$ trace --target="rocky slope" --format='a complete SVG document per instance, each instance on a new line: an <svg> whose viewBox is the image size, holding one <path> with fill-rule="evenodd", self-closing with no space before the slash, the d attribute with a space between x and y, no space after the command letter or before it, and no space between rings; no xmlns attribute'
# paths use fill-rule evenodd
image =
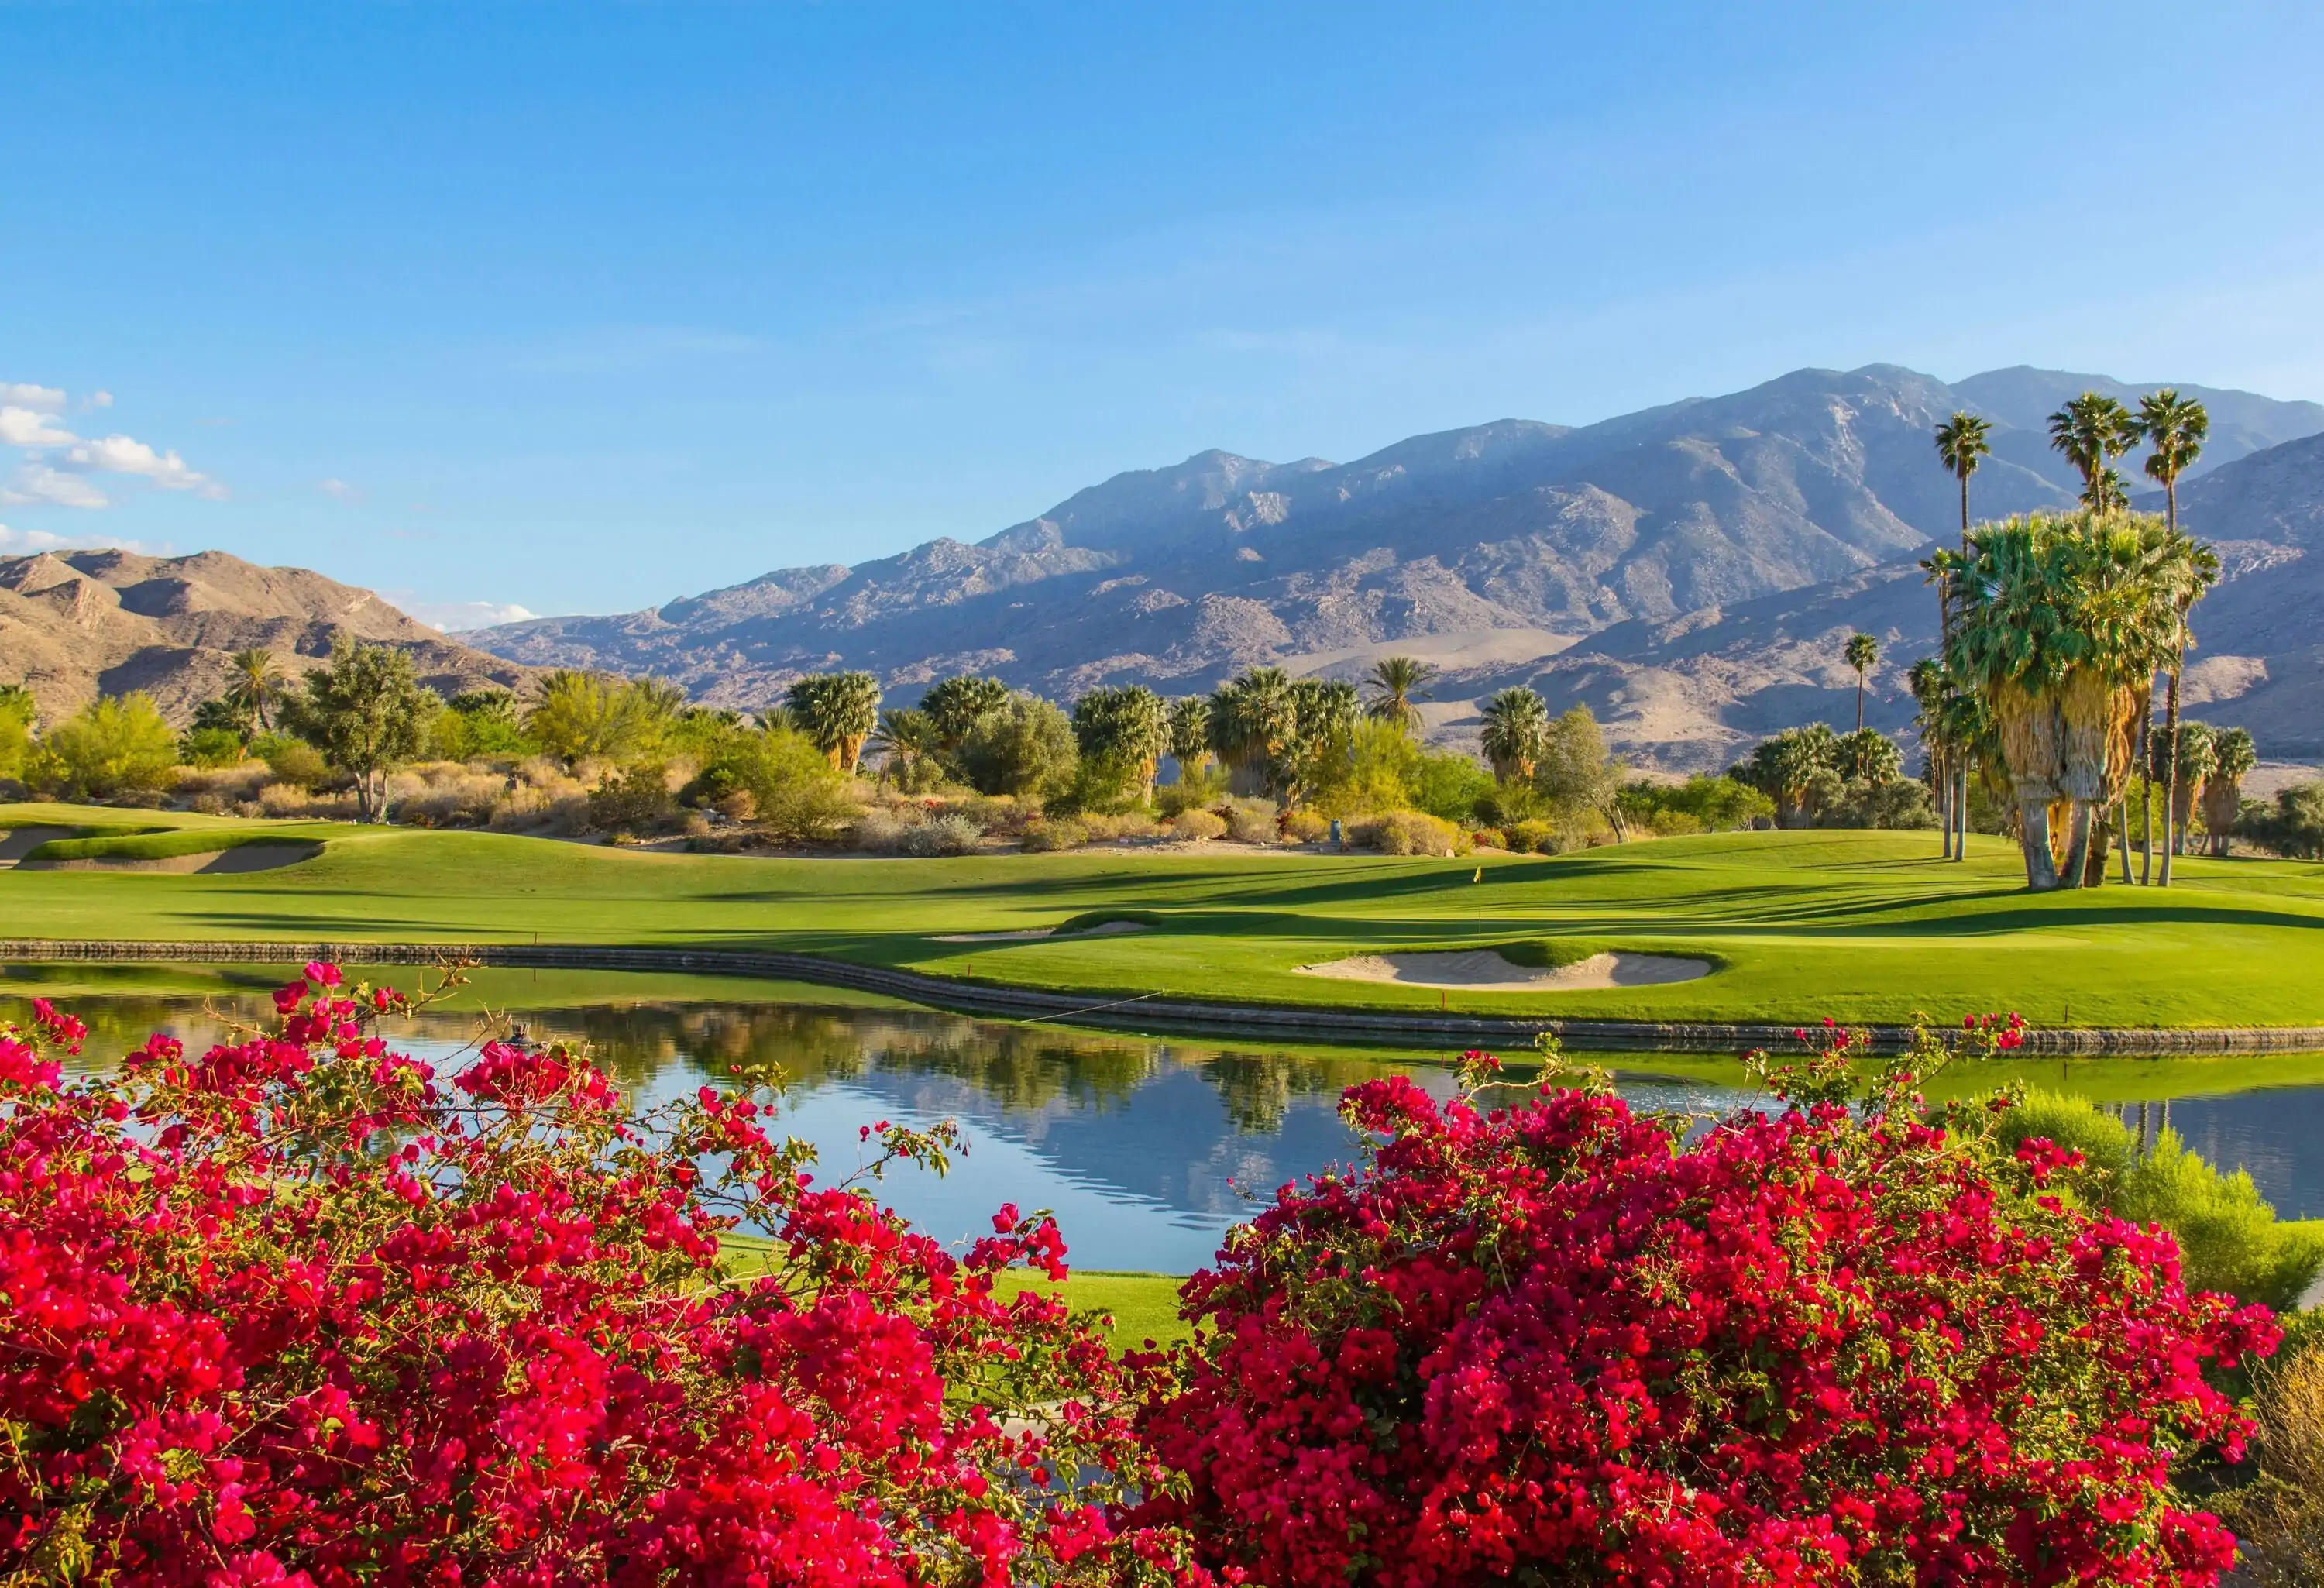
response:
<svg viewBox="0 0 2324 1588"><path fill-rule="evenodd" d="M1975 482L1980 516L2067 503L2079 484L2046 443L2041 420L2064 396L2091 385L2135 398L2140 391L2100 377L2021 369L1992 372L1952 385L1892 365L1850 372L1803 370L1729 397L1692 400L1576 429L1512 420L1408 439L1351 464L1272 464L1211 451L1172 468L1123 474L974 545L944 539L871 564L788 569L661 608L616 616L534 620L466 636L508 660L659 674L712 704L762 706L801 672L846 665L874 670L899 696L952 670L979 669L1065 697L1102 682L1135 679L1185 693L1256 662L1349 674L1391 650L1437 656L1460 674L1434 715L1457 736L1471 688L1521 676L1610 710L1631 752L1669 765L1714 764L1749 734L1805 714L1832 716L1838 662L1823 655L1822 633L1891 604L1899 660L1909 660L1918 586L1909 563L1957 521L1957 493L1931 452L1931 427L1958 407L1997 420L1996 456ZM2205 471L2324 428L2324 407L2182 386L2212 404L2216 424ZM1872 719L1895 721L1893 674Z"/></svg>
<svg viewBox="0 0 2324 1588"><path fill-rule="evenodd" d="M448 640L365 591L303 569L263 568L217 550L180 558L156 558L114 550L78 550L0 559L0 682L29 684L45 722L69 714L99 693L150 692L173 723L184 724L198 703L224 691L231 653L250 647L270 648L285 673L302 673L324 662L337 635L388 643L410 651L422 679L445 693L492 684L517 686L532 669Z"/></svg>

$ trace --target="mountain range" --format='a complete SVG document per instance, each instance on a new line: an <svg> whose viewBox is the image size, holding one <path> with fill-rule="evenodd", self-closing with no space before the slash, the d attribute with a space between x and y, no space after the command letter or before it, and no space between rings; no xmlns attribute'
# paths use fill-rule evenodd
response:
<svg viewBox="0 0 2324 1588"><path fill-rule="evenodd" d="M1847 371L1802 370L1729 396L1689 400L1577 428L1511 420L1406 439L1351 463L1271 463L1211 450L1168 468L1125 473L973 544L944 538L875 562L789 568L642 613L531 620L461 636L509 662L658 674L708 704L761 708L804 671L864 668L900 700L949 672L980 671L1065 699L1098 684L1140 680L1172 695L1201 690L1252 664L1352 678L1385 653L1415 653L1444 669L1427 713L1434 735L1457 741L1473 731L1477 698L1508 683L1533 682L1557 706L1591 705L1618 747L1641 763L1683 771L1720 765L1759 734L1807 719L1852 722L1854 681L1840 643L1859 627L1884 642L1867 718L1891 729L1910 721L1903 669L1935 642L1935 605L1915 566L1933 540L1958 532L1959 489L1933 455L1932 428L1959 408L1994 420L1993 455L1971 482L1978 518L2070 503L2080 481L2047 443L2046 414L2084 389L2135 400L2148 390L2104 377L2016 366L1947 383L1894 365ZM2216 720L2250 725L2271 756L2324 753L2324 587L2312 547L2324 519L2324 406L2180 383L2211 412L2210 441L2180 491L2185 523L2221 545L2228 578L2200 611L2190 701Z"/></svg>
<svg viewBox="0 0 2324 1588"><path fill-rule="evenodd" d="M147 691L173 723L183 725L199 703L226 691L232 653L248 648L268 648L284 674L296 677L322 664L338 636L395 645L410 652L421 679L446 695L490 685L515 687L532 670L461 644L410 618L373 594L304 569L263 568L218 550L166 559L113 549L84 549L0 559L0 683L28 684L44 723L68 716L97 695Z"/></svg>

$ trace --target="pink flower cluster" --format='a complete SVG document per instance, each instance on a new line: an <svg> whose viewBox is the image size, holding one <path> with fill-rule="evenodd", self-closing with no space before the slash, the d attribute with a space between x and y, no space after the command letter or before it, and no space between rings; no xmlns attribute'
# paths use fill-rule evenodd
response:
<svg viewBox="0 0 2324 1588"><path fill-rule="evenodd" d="M959 1260L853 1187L816 1184L799 1150L769 1135L770 1098L716 1094L633 1117L607 1077L575 1055L494 1043L447 1082L386 1048L371 1019L404 1002L317 964L277 998L280 1029L189 1057L157 1037L113 1076L68 1084L39 1048L86 1034L43 1006L34 1032L0 1032L0 1578L186 1584L735 1584L1106 1583L1186 1580L1171 1536L1121 1527L1123 1505L1159 1482L1130 1424L1144 1389L1090 1329L1038 1292L1006 1299L994 1277L1014 1263L1064 1273L1055 1223L1004 1209L992 1235ZM742 1219L779 1233L769 1255L746 1264L721 1254L720 1232ZM909 1155L930 1143L894 1130L882 1150Z"/></svg>
<svg viewBox="0 0 2324 1588"><path fill-rule="evenodd" d="M1408 1080L1393 1077L1351 1090L1346 1114L1379 1145L1363 1168L1285 1190L1188 1289L1189 1311L1205 1327L1175 1390L1147 1407L1141 1429L1187 1490L1148 1502L1138 1519L1185 1528L1222 1578L1286 1588L1437 1588L1514 1581L1736 1587L1748 1583L2210 1584L2233 1558L2232 1540L2211 1516L2183 1507L2167 1488L2172 1460L2207 1447L2236 1454L2248 1426L2205 1373L2276 1342L2265 1310L2185 1291L2169 1236L2071 1211L2039 1184L2071 1159L2045 1141L2005 1155L1980 1133L1993 1112L1816 1103L1721 1121L1696 1140L1598 1091L1547 1089L1503 1112L1436 1103ZM1833 1026L1810 1070L1829 1076L1860 1044Z"/></svg>

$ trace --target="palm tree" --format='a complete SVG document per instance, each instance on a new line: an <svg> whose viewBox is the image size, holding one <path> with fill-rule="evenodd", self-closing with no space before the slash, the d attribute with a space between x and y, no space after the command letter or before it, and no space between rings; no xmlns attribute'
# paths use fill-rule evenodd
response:
<svg viewBox="0 0 2324 1588"><path fill-rule="evenodd" d="M1943 466L1958 479L1960 497L1960 528L1963 549L1967 549L1969 523L1969 480L1990 452L1988 420L1965 411L1956 411L1950 419L1935 428L1934 441Z"/></svg>
<svg viewBox="0 0 2324 1588"><path fill-rule="evenodd" d="M2250 732L2243 727L2235 727L2215 733L2212 744L2215 763L2205 787L2205 808L2210 854L2226 858L2231 852L2231 835L2241 807L2240 788L2242 779L2257 765L2256 745Z"/></svg>
<svg viewBox="0 0 2324 1588"><path fill-rule="evenodd" d="M2176 777L2168 793L2171 811L2165 854L2183 854L2196 801L2202 798L2218 764L2216 731L2207 723L2190 720L2180 724L2171 752Z"/></svg>
<svg viewBox="0 0 2324 1588"><path fill-rule="evenodd" d="M1499 783L1530 782L1546 747L1550 719L1543 696L1530 688L1522 686L1501 689L1489 698L1481 712L1481 746Z"/></svg>
<svg viewBox="0 0 2324 1588"><path fill-rule="evenodd" d="M284 681L269 649L251 648L235 653L230 660L230 683L225 698L246 721L254 722L260 734L271 731L267 706L281 695Z"/></svg>
<svg viewBox="0 0 2324 1588"><path fill-rule="evenodd" d="M1858 678L1856 705L1856 729L1861 731L1864 727L1864 698L1868 669L1877 663L1880 649L1874 636L1858 631L1850 636L1844 648L1844 659L1856 672Z"/></svg>
<svg viewBox="0 0 2324 1588"><path fill-rule="evenodd" d="M1008 687L999 679L975 676L958 676L943 680L927 691L918 706L935 724L943 754L955 756L980 722L1007 707L1010 697Z"/></svg>
<svg viewBox="0 0 2324 1588"><path fill-rule="evenodd" d="M786 692L786 701L799 728L843 775L854 775L864 744L877 725L881 692L876 679L868 672L852 671L834 674L807 675L795 681Z"/></svg>
<svg viewBox="0 0 2324 1588"><path fill-rule="evenodd" d="M1960 597L1947 655L1947 669L1973 687L1990 712L2019 814L2020 838L2030 890L2047 892L2062 885L2051 842L2051 805L2066 796L2065 723L2061 697L2068 675L2084 652L2081 640L2067 620L2072 594L2052 519L2017 518L1976 530L1957 586Z"/></svg>
<svg viewBox="0 0 2324 1588"><path fill-rule="evenodd" d="M882 712L869 743L883 753L882 775L893 773L900 785L914 783L918 770L937 761L942 753L941 739L932 717L925 710L915 708L892 708Z"/></svg>
<svg viewBox="0 0 2324 1588"><path fill-rule="evenodd" d="M2176 511L2176 485L2185 470L2198 459L2208 435L2208 412L2200 402L2181 398L2174 388L2163 388L2142 399L2135 427L2150 449L2144 470L2165 489L2166 525L2174 544L2181 544ZM2184 622L2187 610L2217 576L2216 558L2211 559L2209 578L2202 578L2200 565L2188 570L2195 582L2181 590L2181 625L2169 672L2163 746L2172 763L2164 768L2165 799L2174 799L2179 779L2176 764L2181 686L2184 652L2190 639ZM2173 812L2166 808L2166 835L2160 883L2168 888L2172 880L2172 857L2176 846L2169 838L2177 829Z"/></svg>
<svg viewBox="0 0 2324 1588"><path fill-rule="evenodd" d="M1234 792L1247 797L1272 793L1275 774L1285 749L1293 740L1297 731L1297 706L1288 675L1280 668L1257 668L1219 687L1211 698L1208 729L1210 745L1231 772Z"/></svg>
<svg viewBox="0 0 2324 1588"><path fill-rule="evenodd" d="M2102 512L2120 504L2121 481L2110 467L2113 459L2127 452L2139 438L2139 425L2118 400L2088 391L2070 401L2048 419L2052 447L2064 455L2084 478L2083 504Z"/></svg>
<svg viewBox="0 0 2324 1588"><path fill-rule="evenodd" d="M1936 429L1934 439L1941 462L1959 482L1960 503L1960 541L1962 557L1968 553L1970 522L1969 480L1990 452L1990 421L1963 411L1959 411ZM1947 800L1941 802L1953 811L1960 829L1947 828L1946 854L1952 859L1965 858L1969 765L1964 747L1956 746ZM1950 639L1951 604L1950 568L1940 567L1938 579L1941 608L1940 652Z"/></svg>
<svg viewBox="0 0 2324 1588"><path fill-rule="evenodd" d="M1169 743L1169 716L1159 697L1142 685L1093 689L1075 703L1072 714L1074 732L1081 755L1087 761L1112 762L1137 775L1143 804L1151 804L1153 784L1159 761Z"/></svg>
<svg viewBox="0 0 2324 1588"><path fill-rule="evenodd" d="M1181 781L1198 771L1210 754L1209 730L1212 700L1206 696L1192 696L1178 698L1170 704L1168 714L1169 752L1179 762Z"/></svg>
<svg viewBox="0 0 2324 1588"><path fill-rule="evenodd" d="M1372 668L1363 682L1372 696L1366 707L1370 716L1394 723L1409 734L1420 726L1419 702L1428 698L1423 688L1438 672L1434 667L1412 657L1394 656L1381 659Z"/></svg>
<svg viewBox="0 0 2324 1588"><path fill-rule="evenodd" d="M1946 737L1943 705L1950 682L1939 655L1919 658L1907 671L1907 688L1918 708L1914 725L1918 728L1927 754L1929 778L1940 817L1941 854L1947 860L1953 858L1952 757L1955 752Z"/></svg>

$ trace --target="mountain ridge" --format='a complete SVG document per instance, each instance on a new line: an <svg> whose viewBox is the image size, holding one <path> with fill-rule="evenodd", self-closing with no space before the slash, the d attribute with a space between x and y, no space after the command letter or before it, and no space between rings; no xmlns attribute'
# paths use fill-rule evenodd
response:
<svg viewBox="0 0 2324 1588"><path fill-rule="evenodd" d="M1929 430L1955 408L1994 410L1996 452L1974 482L1980 516L2070 503L2080 482L2041 432L2037 407L2054 390L2146 391L2108 378L2013 367L1949 383L1896 365L1796 370L1737 393L1691 398L1577 427L1515 419L1409 437L1344 464L1312 457L1279 464L1213 448L1163 468L1123 471L978 540L939 538L888 559L787 569L633 614L531 620L469 633L467 641L515 661L663 675L713 705L763 708L799 673L847 666L873 670L899 699L949 671L980 670L1065 698L1102 683L1139 680L1176 694L1204 688L1248 665L1322 656L1358 671L1366 654L1426 642L1491 655L1495 677L1510 671L1508 635L1529 634L1535 660L1579 667L1593 635L1621 635L1845 581L1913 559L1958 522L1958 488L1934 457ZM2324 429L2324 406L2182 384L2218 404L2214 442L2186 488L2255 450ZM1742 729L1631 743L1641 758L1702 762ZM1462 717L1447 704L1440 727L1457 738Z"/></svg>

